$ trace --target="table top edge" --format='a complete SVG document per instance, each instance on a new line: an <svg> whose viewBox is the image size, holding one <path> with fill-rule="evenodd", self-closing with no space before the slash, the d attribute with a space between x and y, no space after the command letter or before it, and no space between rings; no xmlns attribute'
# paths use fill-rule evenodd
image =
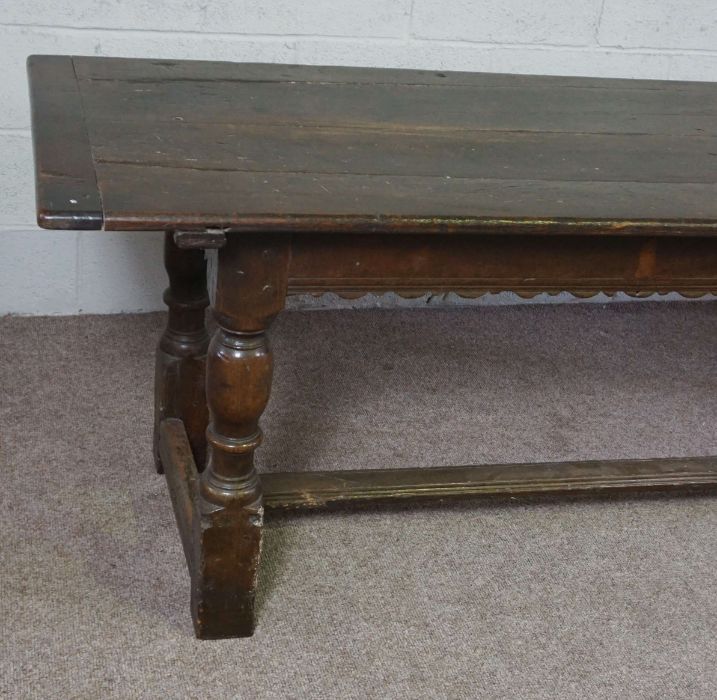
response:
<svg viewBox="0 0 717 700"><path fill-rule="evenodd" d="M201 59L181 59L157 57L130 57L100 56L85 54L30 54L27 62L40 60L54 61L60 59L68 59L99 64L124 63L140 63L170 66L185 65L245 66L254 68L289 69L313 69L325 71L367 71L385 75L393 74L408 76L439 76L445 78L464 76L480 77L511 78L531 80L546 79L552 81L568 80L583 81L587 83L620 84L637 88L642 85L689 86L713 87L717 90L717 81L690 80L659 78L634 78L587 75L485 71L451 70L381 66L372 66L254 61L236 61Z"/></svg>

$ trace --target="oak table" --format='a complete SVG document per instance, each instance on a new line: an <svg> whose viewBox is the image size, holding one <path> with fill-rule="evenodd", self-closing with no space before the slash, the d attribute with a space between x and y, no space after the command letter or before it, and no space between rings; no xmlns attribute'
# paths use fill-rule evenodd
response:
<svg viewBox="0 0 717 700"><path fill-rule="evenodd" d="M324 472L256 474L252 457L262 438L258 422L269 397L273 363L265 332L290 293L334 292L347 296L390 290L406 296L451 290L469 296L509 289L525 297L545 292L648 294L673 290L692 297L717 290L717 84L329 67L50 56L29 58L39 226L46 228L165 232L168 322L156 355L155 463L166 475L191 577L192 612L197 636L209 638L251 635L264 509L321 509L343 504L469 496L705 487L717 486L717 457ZM209 340L204 315L210 300L217 330Z"/></svg>

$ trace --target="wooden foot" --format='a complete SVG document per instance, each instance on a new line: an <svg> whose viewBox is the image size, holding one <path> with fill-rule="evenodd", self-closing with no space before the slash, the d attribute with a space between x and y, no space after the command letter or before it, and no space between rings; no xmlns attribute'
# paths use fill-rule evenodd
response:
<svg viewBox="0 0 717 700"><path fill-rule="evenodd" d="M170 284L163 297L169 309L167 326L160 340L156 353L154 451L156 468L160 474L163 470L159 447L159 427L162 420L172 417L181 419L184 424L197 466L203 470L206 457L206 441L205 434L208 418L205 394L205 371L207 347L209 340L205 327L205 310L209 302L207 291L206 264L203 250L181 250L174 242L172 233L165 233L165 264Z"/></svg>
<svg viewBox="0 0 717 700"><path fill-rule="evenodd" d="M260 497L241 506L224 509L212 506L200 495L200 479L182 420L170 418L161 422L159 432L159 448L180 533L191 581L191 607L196 636L205 639L252 635L254 626L253 605L263 515Z"/></svg>

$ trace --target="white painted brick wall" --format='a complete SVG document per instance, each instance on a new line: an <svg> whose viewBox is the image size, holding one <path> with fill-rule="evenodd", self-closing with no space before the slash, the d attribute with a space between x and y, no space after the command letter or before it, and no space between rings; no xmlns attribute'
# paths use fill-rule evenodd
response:
<svg viewBox="0 0 717 700"><path fill-rule="evenodd" d="M442 69L717 81L717 0L481 0L261 0L74 0L71 4L54 0L0 0L0 301L0 313L43 314L104 313L160 309L165 278L161 270L161 235L40 231L34 224L34 198L25 59L31 53L54 53L404 67Z"/></svg>
<svg viewBox="0 0 717 700"><path fill-rule="evenodd" d="M457 0L447 3L431 0L414 0L411 27L412 36L421 39L460 40L464 41L515 44L584 46L594 43L597 23L600 14L601 0L542 0L538 2L528 2L524 0L504 0L484 3L473 0Z"/></svg>

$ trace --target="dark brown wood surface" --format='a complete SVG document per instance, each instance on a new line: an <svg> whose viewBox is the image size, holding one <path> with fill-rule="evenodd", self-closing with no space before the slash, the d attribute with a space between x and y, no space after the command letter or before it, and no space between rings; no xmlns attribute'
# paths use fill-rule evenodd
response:
<svg viewBox="0 0 717 700"><path fill-rule="evenodd" d="M289 273L289 292L294 293L314 293L335 292L345 296L357 296L368 291L379 293L391 291L407 296L453 291L466 296L510 290L527 297L543 292L554 293L565 291L584 296L622 291L634 295L674 291L693 296L717 291L717 240L713 237L582 236L488 235L456 234L450 236L413 234L363 234L338 236L325 233L294 235Z"/></svg>
<svg viewBox="0 0 717 700"><path fill-rule="evenodd" d="M717 487L717 457L688 457L659 459L586 461L419 468L386 469L322 472L284 472L265 474L261 477L265 505L268 509L285 510L321 510L339 506L412 501L439 500L485 496L494 497L581 494L594 496L616 492L681 490L714 491Z"/></svg>
<svg viewBox="0 0 717 700"><path fill-rule="evenodd" d="M234 230L365 232L463 232L715 235L717 231L717 84L226 63L66 57L33 57L29 63L33 97L41 224L50 227L77 226L78 216L66 206L74 187L90 201L84 226L117 230L228 227ZM46 183L58 177L64 189Z"/></svg>
<svg viewBox="0 0 717 700"><path fill-rule="evenodd" d="M32 56L28 60L32 114L33 141L35 157L37 212L39 226L47 228L74 229L98 229L102 227L103 214L93 161L86 130L81 99L71 57L63 56L54 57Z"/></svg>
<svg viewBox="0 0 717 700"><path fill-rule="evenodd" d="M171 231L165 234L164 259L169 285L163 296L168 307L167 326L159 342L156 353L155 378L154 454L157 471L162 472L161 456L159 452L159 426L162 420L172 417L182 420L199 469L204 467L206 455L206 432L208 413L205 387L206 359L209 337L205 327L205 310L209 303L207 290L206 262L203 250L181 250L175 243Z"/></svg>

